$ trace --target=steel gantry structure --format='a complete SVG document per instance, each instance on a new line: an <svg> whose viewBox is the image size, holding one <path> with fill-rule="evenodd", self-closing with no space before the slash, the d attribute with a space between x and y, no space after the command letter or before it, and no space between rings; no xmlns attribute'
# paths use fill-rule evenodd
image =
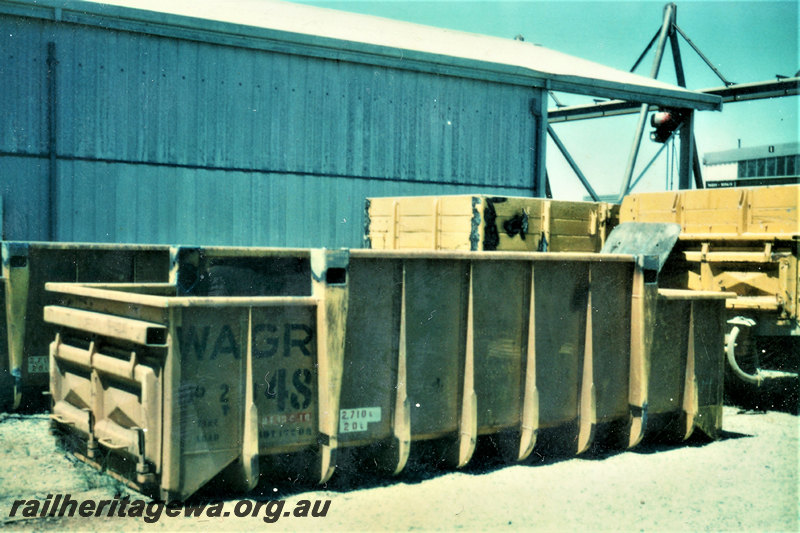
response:
<svg viewBox="0 0 800 533"><path fill-rule="evenodd" d="M704 188L699 159L693 133L694 113L692 109L671 109L656 107L661 111L671 113L673 118L677 117L669 127L668 136L659 140L663 145L634 180L634 172L648 115L656 106L621 100L613 100L583 105L565 106L550 92L557 107L548 111L548 133L593 200L600 198L550 124L639 113L639 118L633 143L628 159L619 194L618 201L631 191L663 151L669 140L677 133L680 139L679 189L691 189L692 173L696 188ZM696 91L700 93L719 96L723 103L728 103L797 95L800 91L800 70L791 77L776 75L776 79L758 82L736 83L726 78L676 23L677 7L674 3L665 4L662 24L629 71L634 73L650 50L655 46L655 54L649 76L657 79L668 41L670 45L678 86L686 88L686 81L678 38L682 37L722 82L724 86Z"/></svg>

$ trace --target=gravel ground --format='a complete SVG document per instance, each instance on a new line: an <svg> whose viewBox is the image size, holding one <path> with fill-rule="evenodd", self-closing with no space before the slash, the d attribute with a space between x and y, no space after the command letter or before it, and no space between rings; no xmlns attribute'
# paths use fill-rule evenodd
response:
<svg viewBox="0 0 800 533"><path fill-rule="evenodd" d="M626 452L589 454L578 458L549 459L535 464L508 466L496 465L473 467L458 472L410 473L391 480L365 480L355 488L333 481L323 490L260 486L260 501L269 498L287 500L283 510L293 510L300 500L331 500L326 517L282 517L274 523L263 522L264 511L254 518L239 518L233 515L239 498L223 502L228 518L167 518L148 525L140 518L101 518L21 519L8 517L14 499L45 499L48 494L69 493L75 500L110 499L127 495L134 499L143 497L58 450L44 416L25 417L0 415L0 521L10 530L71 530L104 531L213 529L218 530L437 530L495 531L499 529L653 531L798 531L800 527L798 512L798 416L780 412L745 412L728 406L724 409L724 438L712 443L693 441L681 446L653 445Z"/></svg>

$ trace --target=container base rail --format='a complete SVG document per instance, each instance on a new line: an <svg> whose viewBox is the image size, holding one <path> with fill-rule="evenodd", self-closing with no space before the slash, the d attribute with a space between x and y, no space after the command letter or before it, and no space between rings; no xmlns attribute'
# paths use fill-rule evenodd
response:
<svg viewBox="0 0 800 533"><path fill-rule="evenodd" d="M49 351L53 424L88 462L111 469L134 487L168 500L185 500L213 479L238 492L254 488L260 477L327 481L345 460L370 465L388 475L403 471L413 450L434 449L433 466L456 468L469 464L481 436L498 441L508 461L525 461L536 448L576 454L586 451L597 437L626 448L663 431L658 415L681 419L680 440L699 430L713 438L720 431L722 360L712 356L722 352L724 294L658 290L654 261L628 254L341 250L290 250L247 248L174 248L172 283L96 284L48 283L60 304L45 307L45 320L59 329Z"/></svg>

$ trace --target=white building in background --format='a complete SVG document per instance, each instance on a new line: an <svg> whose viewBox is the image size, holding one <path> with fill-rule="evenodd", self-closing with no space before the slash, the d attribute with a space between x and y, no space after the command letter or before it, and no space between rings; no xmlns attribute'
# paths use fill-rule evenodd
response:
<svg viewBox="0 0 800 533"><path fill-rule="evenodd" d="M703 176L708 188L737 186L760 185L771 185L800 183L800 142L793 142L753 147L739 148L725 151L706 153L703 158Z"/></svg>

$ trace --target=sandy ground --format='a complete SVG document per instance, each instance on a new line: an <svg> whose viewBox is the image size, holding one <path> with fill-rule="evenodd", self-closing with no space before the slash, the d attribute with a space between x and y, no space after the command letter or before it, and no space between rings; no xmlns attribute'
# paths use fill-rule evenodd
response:
<svg viewBox="0 0 800 533"><path fill-rule="evenodd" d="M368 479L358 482L357 488L333 481L326 489L259 486L257 499L285 499L284 512L293 510L301 500L331 500L326 517L280 517L275 523L264 523L265 510L256 517L240 518L233 515L238 498L223 503L229 518L167 518L148 525L140 518L101 518L21 519L8 517L14 499L45 499L48 494L69 493L73 499L109 499L127 494L133 499L143 497L59 451L49 433L47 420L44 416L24 417L0 415L0 523L12 530L255 530L449 530L484 531L526 529L567 531L586 530L643 531L798 531L800 527L798 512L798 416L780 412L747 412L725 407L723 438L715 442L692 441L682 446L652 445L628 452L591 454L573 458L553 458L526 465L483 464L456 472L414 472L389 480Z"/></svg>

